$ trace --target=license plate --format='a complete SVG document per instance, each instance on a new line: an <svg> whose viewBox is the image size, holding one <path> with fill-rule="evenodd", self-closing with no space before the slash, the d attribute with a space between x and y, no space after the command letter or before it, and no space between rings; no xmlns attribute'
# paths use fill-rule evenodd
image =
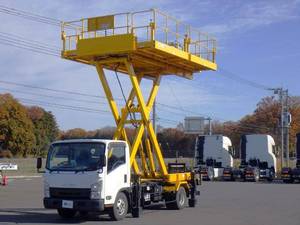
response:
<svg viewBox="0 0 300 225"><path fill-rule="evenodd" d="M73 201L67 200L63 200L62 203L62 208L74 209L73 208Z"/></svg>

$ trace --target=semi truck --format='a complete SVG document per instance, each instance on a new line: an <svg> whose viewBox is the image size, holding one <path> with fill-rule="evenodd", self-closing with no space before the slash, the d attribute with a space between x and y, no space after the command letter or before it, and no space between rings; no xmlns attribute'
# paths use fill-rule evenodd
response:
<svg viewBox="0 0 300 225"><path fill-rule="evenodd" d="M243 135L241 139L241 160L240 171L239 176L246 181L253 181L266 180L271 181L274 179L276 171L275 140L269 135L253 134L251 135Z"/></svg>
<svg viewBox="0 0 300 225"><path fill-rule="evenodd" d="M232 146L231 140L228 137L220 135L201 135L197 137L195 147L195 168L199 171L201 175L203 180L210 181L217 179L221 179L223 175L224 168L233 167Z"/></svg>
<svg viewBox="0 0 300 225"><path fill-rule="evenodd" d="M282 168L281 175L281 177L284 183L292 183L296 181L300 182L300 133L299 133L297 134L296 135L296 166L295 168L287 167Z"/></svg>

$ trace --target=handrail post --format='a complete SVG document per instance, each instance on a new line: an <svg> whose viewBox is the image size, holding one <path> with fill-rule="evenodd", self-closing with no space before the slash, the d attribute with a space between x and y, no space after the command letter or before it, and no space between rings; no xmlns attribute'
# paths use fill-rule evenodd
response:
<svg viewBox="0 0 300 225"><path fill-rule="evenodd" d="M154 22L150 22L151 36L151 41L154 41L155 39L155 34L156 26Z"/></svg>
<svg viewBox="0 0 300 225"><path fill-rule="evenodd" d="M81 19L82 23L81 32L81 39L84 39L84 19Z"/></svg>
<svg viewBox="0 0 300 225"><path fill-rule="evenodd" d="M129 32L129 13L127 13L126 16L126 21L127 31L127 35Z"/></svg>
<svg viewBox="0 0 300 225"><path fill-rule="evenodd" d="M64 29L61 33L61 38L63 42L63 51L67 50L66 49L66 42L65 44L66 40L66 35L64 31Z"/></svg>
<svg viewBox="0 0 300 225"><path fill-rule="evenodd" d="M186 34L184 40L184 51L189 52L189 48L191 40L189 36Z"/></svg>
<svg viewBox="0 0 300 225"><path fill-rule="evenodd" d="M212 54L212 62L216 63L215 62L216 48L216 46L215 39L214 41L213 39L213 43Z"/></svg>

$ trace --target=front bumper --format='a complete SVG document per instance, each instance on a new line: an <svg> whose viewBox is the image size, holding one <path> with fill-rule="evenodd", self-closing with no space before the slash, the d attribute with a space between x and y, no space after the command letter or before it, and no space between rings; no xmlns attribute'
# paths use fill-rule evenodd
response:
<svg viewBox="0 0 300 225"><path fill-rule="evenodd" d="M86 199L82 200L82 199L79 200L75 199L77 200L72 200L73 202L73 210L80 211L99 212L104 211L104 201L103 199L97 200L92 200ZM62 203L63 199L55 198L44 198L44 207L48 209L62 209Z"/></svg>
<svg viewBox="0 0 300 225"><path fill-rule="evenodd" d="M230 174L223 174L222 177L222 179L226 181L230 181L233 180L233 176Z"/></svg>
<svg viewBox="0 0 300 225"><path fill-rule="evenodd" d="M281 175L282 180L291 180L292 179L292 175L288 174L287 175L283 174L285 175Z"/></svg>
<svg viewBox="0 0 300 225"><path fill-rule="evenodd" d="M246 174L245 176L245 180L248 181L255 181L255 177L254 174Z"/></svg>
<svg viewBox="0 0 300 225"><path fill-rule="evenodd" d="M210 179L208 175L206 174L201 174L201 177L203 181L209 181Z"/></svg>
<svg viewBox="0 0 300 225"><path fill-rule="evenodd" d="M267 179L271 177L264 174L260 174L259 177L261 179Z"/></svg>
<svg viewBox="0 0 300 225"><path fill-rule="evenodd" d="M294 174L291 176L295 179L300 180L300 174L296 173L298 174Z"/></svg>

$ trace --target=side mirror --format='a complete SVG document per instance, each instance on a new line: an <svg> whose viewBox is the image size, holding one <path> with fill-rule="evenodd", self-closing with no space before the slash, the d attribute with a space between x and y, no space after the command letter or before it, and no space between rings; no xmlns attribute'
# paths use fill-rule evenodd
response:
<svg viewBox="0 0 300 225"><path fill-rule="evenodd" d="M101 166L104 167L106 166L106 157L107 156L103 155L100 160Z"/></svg>
<svg viewBox="0 0 300 225"><path fill-rule="evenodd" d="M42 158L40 157L37 158L36 166L38 173L39 171L42 167Z"/></svg>

